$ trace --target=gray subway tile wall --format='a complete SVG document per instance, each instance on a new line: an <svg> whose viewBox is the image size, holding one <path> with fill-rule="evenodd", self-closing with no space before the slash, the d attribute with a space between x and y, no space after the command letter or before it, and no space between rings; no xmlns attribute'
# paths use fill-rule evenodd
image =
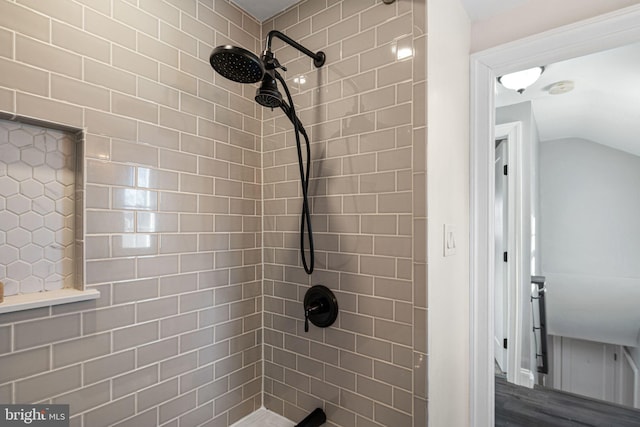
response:
<svg viewBox="0 0 640 427"><path fill-rule="evenodd" d="M426 426L426 244L425 121L425 100L424 67L426 29L424 23L425 1L398 1L389 6L375 0L347 1L322 1L305 0L263 24L263 38L271 28L280 30L314 50L324 50L328 61L322 69L310 69L310 60L277 40L273 44L277 57L288 67L287 76L301 118L312 138L312 158L310 190L316 247L316 270L310 279L301 269L297 236L301 194L296 171L297 159L292 154L295 143L291 129L281 113L265 111L263 125L264 231L264 310L265 406L291 419L301 419L316 406L324 406L331 426ZM321 283L335 290L341 308L337 320L331 328L304 330L301 303L308 286Z"/></svg>
<svg viewBox="0 0 640 427"><path fill-rule="evenodd" d="M427 383L426 200L425 64L426 52L425 0L399 0L390 6L375 0L305 0L261 24L226 0L59 0L55 4L32 0L0 0L0 111L84 129L86 286L101 290L100 300L0 315L0 402L71 403L72 427L229 425L263 405L296 421L317 406L324 406L330 426L426 426ZM284 115L261 108L253 100L255 86L233 83L214 73L207 60L214 45L234 44L259 53L268 30L277 28L312 49L326 51L327 65L315 70L310 59L274 39L275 55L289 68L286 74L298 112L312 139L310 199L316 243L316 270L311 278L304 273L299 259L298 234L301 193L293 132ZM301 303L308 286L321 282L334 290L342 310L334 327L304 332Z"/></svg>
<svg viewBox="0 0 640 427"><path fill-rule="evenodd" d="M91 427L113 425L199 425L210 421L228 425L262 405L261 390L261 205L261 112L253 103L252 94L239 84L218 81L207 58L217 44L232 43L254 51L261 45L260 23L224 0L136 1L50 1L0 1L1 112L85 130L86 211L86 285L102 292L98 301L0 315L0 400L4 403L50 402L71 404L71 425Z"/></svg>

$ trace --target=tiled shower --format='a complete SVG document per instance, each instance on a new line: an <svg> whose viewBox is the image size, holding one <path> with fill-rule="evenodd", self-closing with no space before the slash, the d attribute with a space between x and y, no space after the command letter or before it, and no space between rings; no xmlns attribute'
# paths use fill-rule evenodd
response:
<svg viewBox="0 0 640 427"><path fill-rule="evenodd" d="M0 113L13 126L36 122L83 131L84 181L83 235L86 288L101 292L97 300L45 307L0 315L0 403L70 403L72 426L228 426L262 406L297 422L317 407L324 407L330 426L426 426L427 373L426 218L426 13L424 0L398 0L389 6L378 0L305 0L262 24L226 0L55 0L1 0L0 13ZM317 70L307 57L275 40L273 49L283 66L301 119L311 138L312 163L309 191L316 250L316 270L309 277L299 262L300 182L292 128L284 115L254 103L255 86L236 84L212 72L208 57L215 45L232 44L260 53L266 33L275 28L315 51L324 50L328 62ZM321 283L335 291L341 309L333 327L304 332L302 300L307 287ZM9 244L3 229L0 248ZM9 175L1 168L0 181Z"/></svg>
<svg viewBox="0 0 640 427"><path fill-rule="evenodd" d="M3 207L0 217L0 230L3 234L3 244L0 250L0 274L4 281L4 295L49 291L73 286L76 281L76 259L80 265L83 259L76 254L76 223L75 208L77 201L76 192L76 153L79 142L74 134L15 122L0 120L0 167L3 171L0 177L0 203Z"/></svg>

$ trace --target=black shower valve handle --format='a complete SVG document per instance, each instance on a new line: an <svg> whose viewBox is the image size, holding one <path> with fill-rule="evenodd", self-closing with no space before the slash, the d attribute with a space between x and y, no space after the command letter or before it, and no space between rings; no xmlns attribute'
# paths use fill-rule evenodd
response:
<svg viewBox="0 0 640 427"><path fill-rule="evenodd" d="M317 313L320 312L324 305L320 302L316 302L311 305L305 309L305 327L304 325L305 332L309 332L309 315L313 313Z"/></svg>

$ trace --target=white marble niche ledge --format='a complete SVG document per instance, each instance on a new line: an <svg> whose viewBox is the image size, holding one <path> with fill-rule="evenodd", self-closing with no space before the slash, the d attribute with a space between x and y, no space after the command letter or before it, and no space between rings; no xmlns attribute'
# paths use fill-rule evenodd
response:
<svg viewBox="0 0 640 427"><path fill-rule="evenodd" d="M0 303L0 314L13 312L37 308L51 306L96 299L100 297L100 291L93 289L84 290L70 289L62 289L49 291L24 294L9 296L5 296L4 302Z"/></svg>

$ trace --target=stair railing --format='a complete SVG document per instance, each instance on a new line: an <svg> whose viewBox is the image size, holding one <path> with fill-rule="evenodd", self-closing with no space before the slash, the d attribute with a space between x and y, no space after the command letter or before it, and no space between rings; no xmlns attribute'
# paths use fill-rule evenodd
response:
<svg viewBox="0 0 640 427"><path fill-rule="evenodd" d="M545 304L546 286L545 288L546 278L543 276L531 276L531 283L536 285L537 289L533 290L531 296L532 312L535 305L533 301L537 301L539 325L536 327L534 315L533 330L534 336L536 339L536 359L541 362L537 364L537 372L543 374L548 374L549 370L548 355L547 330L546 323L546 308ZM538 340L538 336L541 338Z"/></svg>

